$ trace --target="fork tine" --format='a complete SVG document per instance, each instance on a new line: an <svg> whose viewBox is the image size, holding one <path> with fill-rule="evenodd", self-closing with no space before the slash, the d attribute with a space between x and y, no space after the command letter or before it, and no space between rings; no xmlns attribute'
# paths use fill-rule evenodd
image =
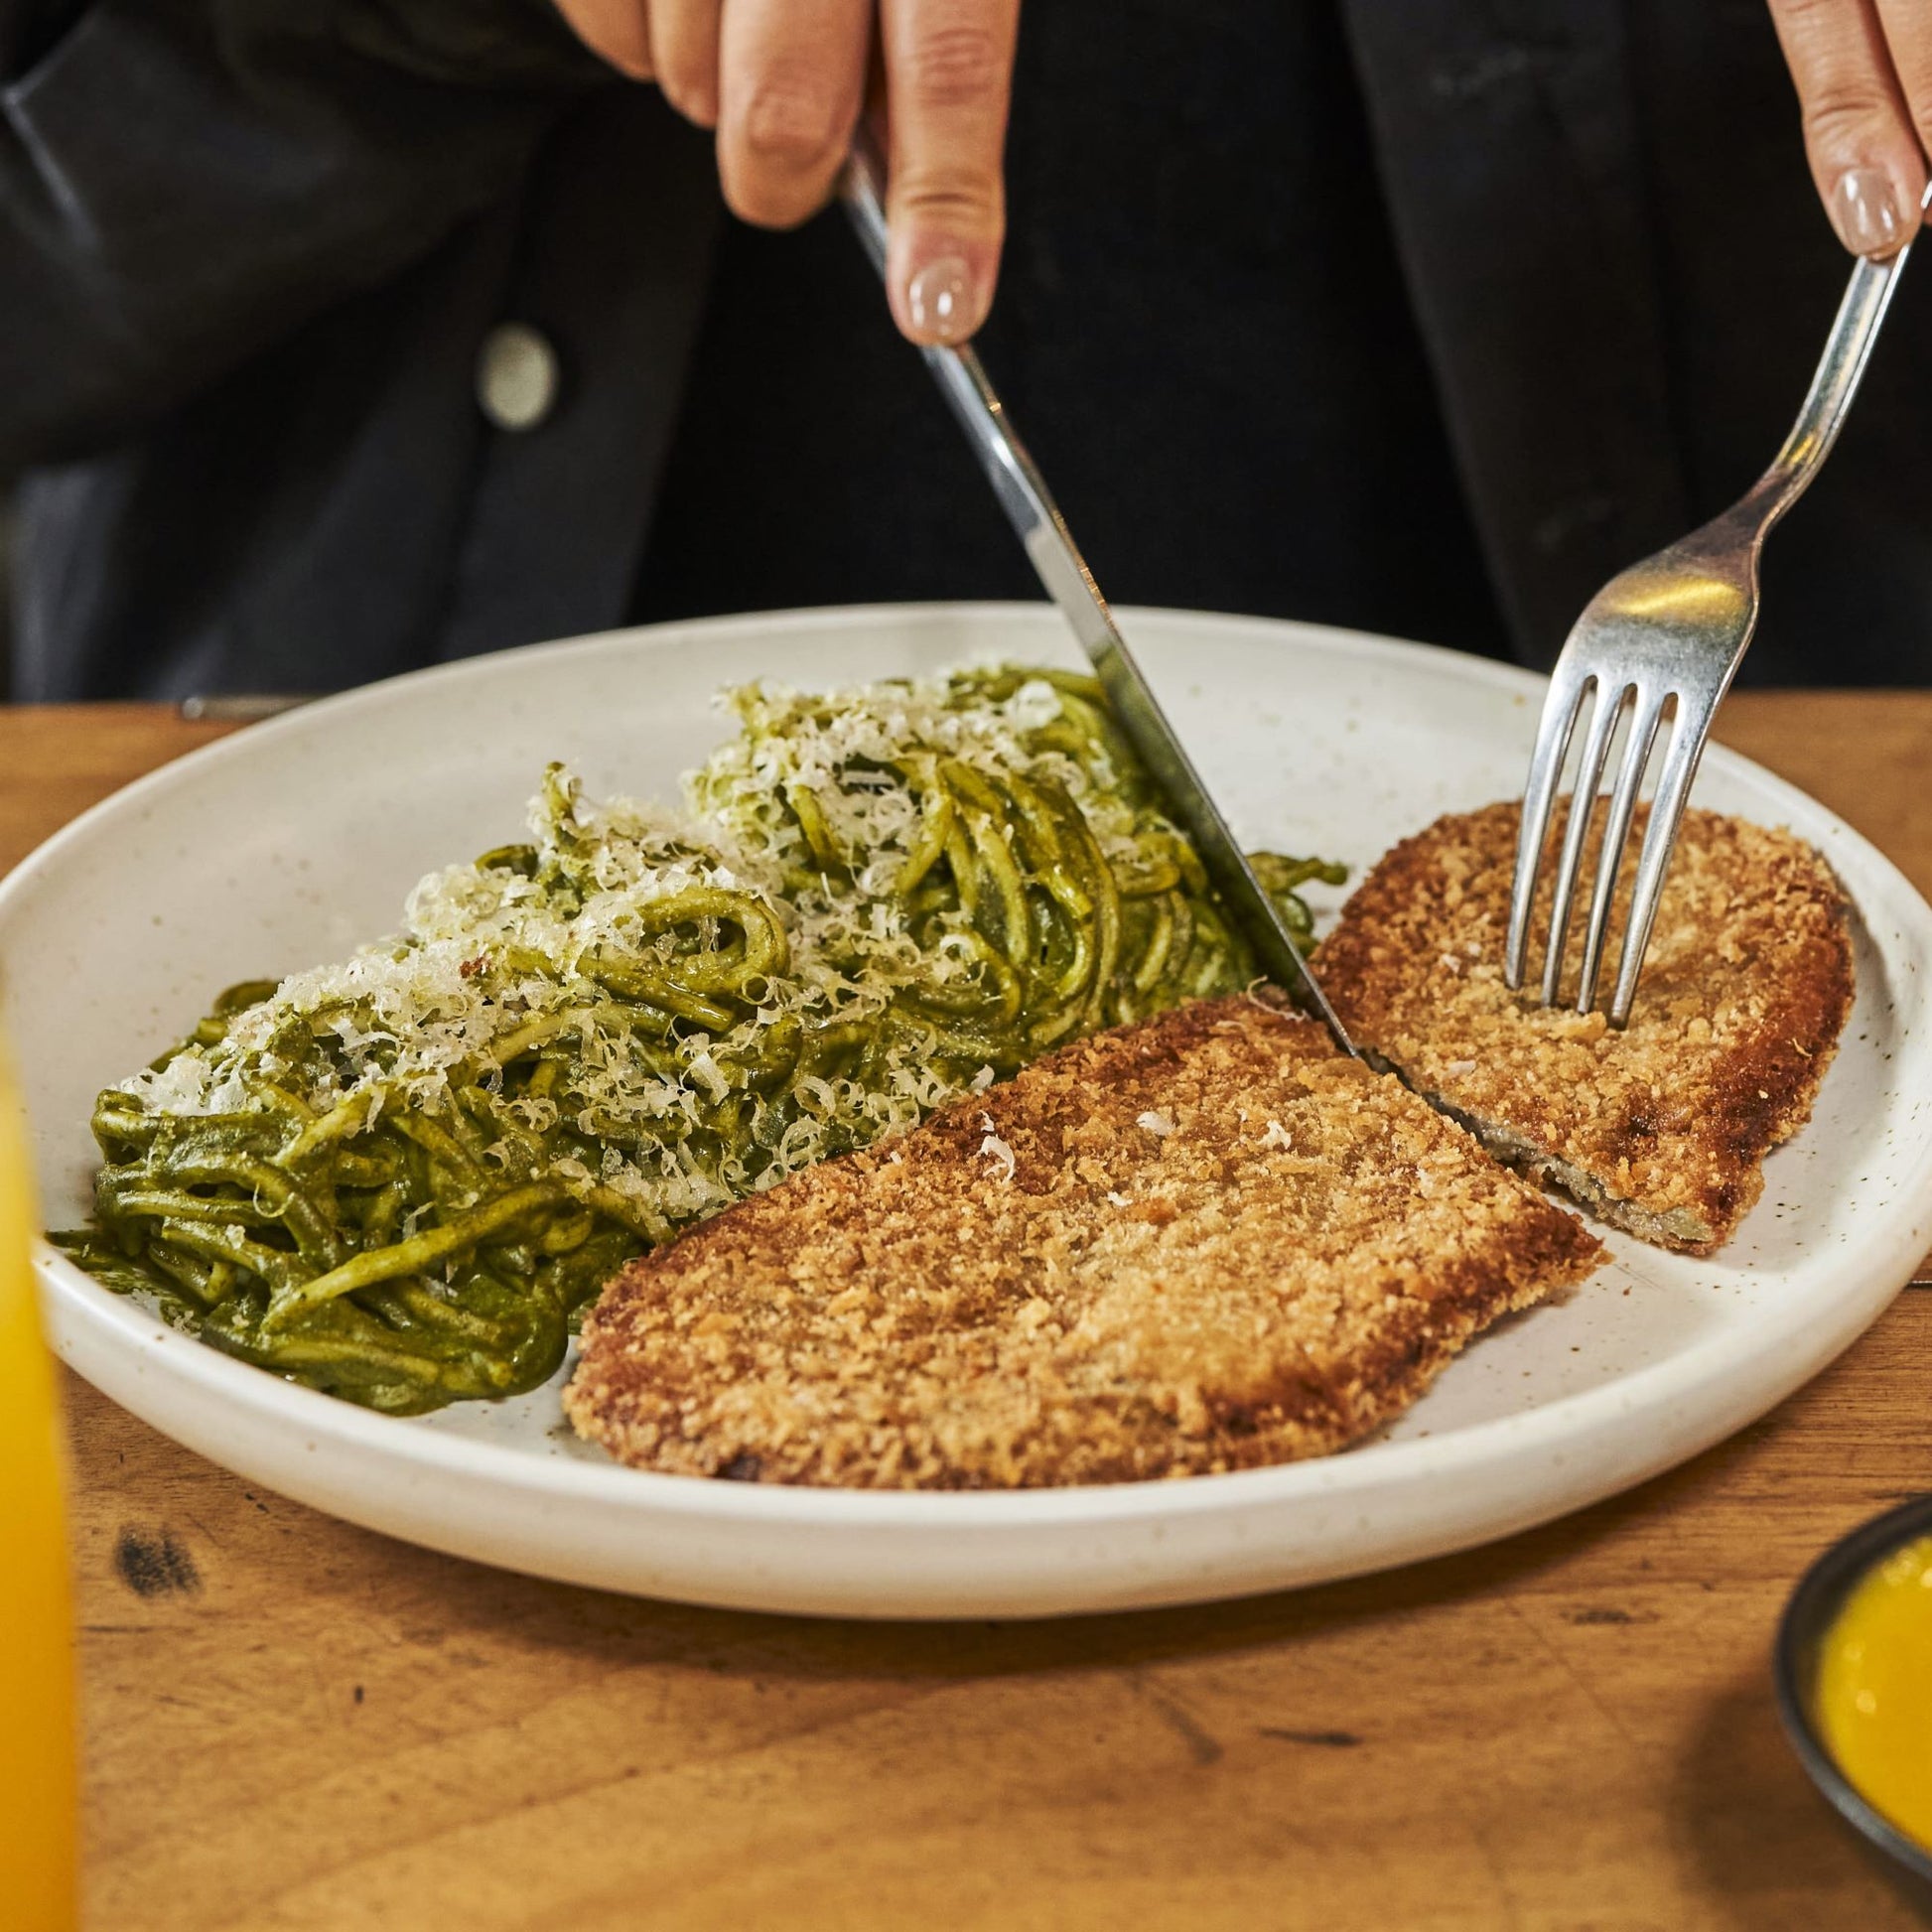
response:
<svg viewBox="0 0 1932 1932"><path fill-rule="evenodd" d="M1693 699L1680 692L1678 712L1640 855L1615 989L1609 1012L1611 1024L1620 1028L1627 1024L1667 872L1690 789L1709 732L1719 693L1713 693L1692 712Z"/></svg>
<svg viewBox="0 0 1932 1932"><path fill-rule="evenodd" d="M1512 991L1521 988L1525 974L1528 934L1538 873L1557 788L1583 700L1593 681L1590 674L1568 667L1560 656L1541 715L1524 795L1504 960L1504 982Z"/></svg>
<svg viewBox="0 0 1932 1932"><path fill-rule="evenodd" d="M1598 859L1582 959L1576 1011L1587 1015L1594 1002L1617 880L1641 783L1670 694L1659 695L1638 688L1624 759L1611 798Z"/></svg>
<svg viewBox="0 0 1932 1932"><path fill-rule="evenodd" d="M1631 687L1619 678L1614 683L1599 673L1593 711L1570 796L1570 806L1554 888L1548 944L1544 964L1542 996L1545 1005L1554 1005L1559 997L1563 961L1584 852L1593 814L1594 804L1609 748Z"/></svg>

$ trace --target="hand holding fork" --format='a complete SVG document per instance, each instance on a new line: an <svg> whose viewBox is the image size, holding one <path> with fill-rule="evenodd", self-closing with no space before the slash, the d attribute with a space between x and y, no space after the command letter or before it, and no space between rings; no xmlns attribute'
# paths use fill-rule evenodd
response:
<svg viewBox="0 0 1932 1932"><path fill-rule="evenodd" d="M1587 696L1593 695L1558 861L1542 982L1543 1004L1558 1003L1567 943L1598 788L1618 725L1630 716L1624 754L1613 783L1592 885L1576 997L1576 1011L1587 1014L1595 1002L1616 887L1645 769L1671 709L1666 749L1638 862L1608 1016L1616 1027L1626 1024L1689 792L1716 712L1753 635L1759 605L1758 560L1766 534L1810 483L1840 432L1909 251L1902 247L1887 259L1858 261L1797 423L1769 468L1742 499L1701 528L1615 577L1587 604L1559 656L1543 710L1526 785L1505 951L1505 982L1514 990L1524 983L1535 890L1560 779Z"/></svg>

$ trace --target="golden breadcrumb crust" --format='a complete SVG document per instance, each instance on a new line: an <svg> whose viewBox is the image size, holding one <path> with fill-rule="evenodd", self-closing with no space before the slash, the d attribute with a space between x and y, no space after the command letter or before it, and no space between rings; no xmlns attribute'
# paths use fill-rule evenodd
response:
<svg viewBox="0 0 1932 1932"><path fill-rule="evenodd" d="M1761 1192L1764 1156L1806 1121L1854 999L1852 952L1844 896L1823 858L1793 835L1700 809L1687 812L1628 1029L1538 1001L1554 860L1546 862L1532 933L1532 984L1513 994L1502 983L1502 961L1520 807L1502 803L1446 818L1395 847L1364 880L1314 961L1325 991L1357 1043L1393 1065L1414 1088L1467 1120L1499 1158L1564 1188L1604 1218L1660 1245L1706 1254L1725 1240ZM1644 818L1640 815L1626 861L1603 978L1607 992ZM1566 961L1573 1000L1586 906L1579 905Z"/></svg>
<svg viewBox="0 0 1932 1932"><path fill-rule="evenodd" d="M1601 1258L1596 1239L1388 1076L1337 1054L1321 1030L1261 996L1195 1004L1068 1046L887 1146L823 1164L734 1207L618 1276L587 1321L565 1406L578 1431L639 1468L792 1483L958 1488L1108 1482L1243 1468L1335 1450L1407 1407L1469 1337L1500 1315L1585 1276Z"/></svg>

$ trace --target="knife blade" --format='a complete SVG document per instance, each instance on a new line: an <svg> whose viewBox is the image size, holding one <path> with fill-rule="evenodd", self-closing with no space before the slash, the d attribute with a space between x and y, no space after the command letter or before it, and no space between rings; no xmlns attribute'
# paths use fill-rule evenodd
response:
<svg viewBox="0 0 1932 1932"><path fill-rule="evenodd" d="M1245 933L1268 977L1299 997L1324 1025L1338 1047L1353 1058L1360 1056L1218 808L1135 659L1042 478L971 346L921 346L920 353L977 454L1000 504L1027 551L1040 582L1083 647L1124 734L1148 768L1175 820L1190 836L1206 871ZM883 277L887 260L887 231L876 153L857 145L842 177L841 198L866 252Z"/></svg>

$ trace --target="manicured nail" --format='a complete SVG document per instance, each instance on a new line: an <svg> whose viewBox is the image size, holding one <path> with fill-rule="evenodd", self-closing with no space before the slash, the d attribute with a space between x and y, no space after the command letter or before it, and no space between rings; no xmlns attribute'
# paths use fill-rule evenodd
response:
<svg viewBox="0 0 1932 1932"><path fill-rule="evenodd" d="M1862 167L1849 170L1839 178L1831 199L1831 218L1846 248L1859 255L1881 257L1895 253L1905 240L1904 224L1892 180L1884 170Z"/></svg>
<svg viewBox="0 0 1932 1932"><path fill-rule="evenodd" d="M979 308L968 264L958 256L948 256L932 261L911 276L906 286L906 314L915 332L942 344L960 343L973 334L980 320Z"/></svg>

